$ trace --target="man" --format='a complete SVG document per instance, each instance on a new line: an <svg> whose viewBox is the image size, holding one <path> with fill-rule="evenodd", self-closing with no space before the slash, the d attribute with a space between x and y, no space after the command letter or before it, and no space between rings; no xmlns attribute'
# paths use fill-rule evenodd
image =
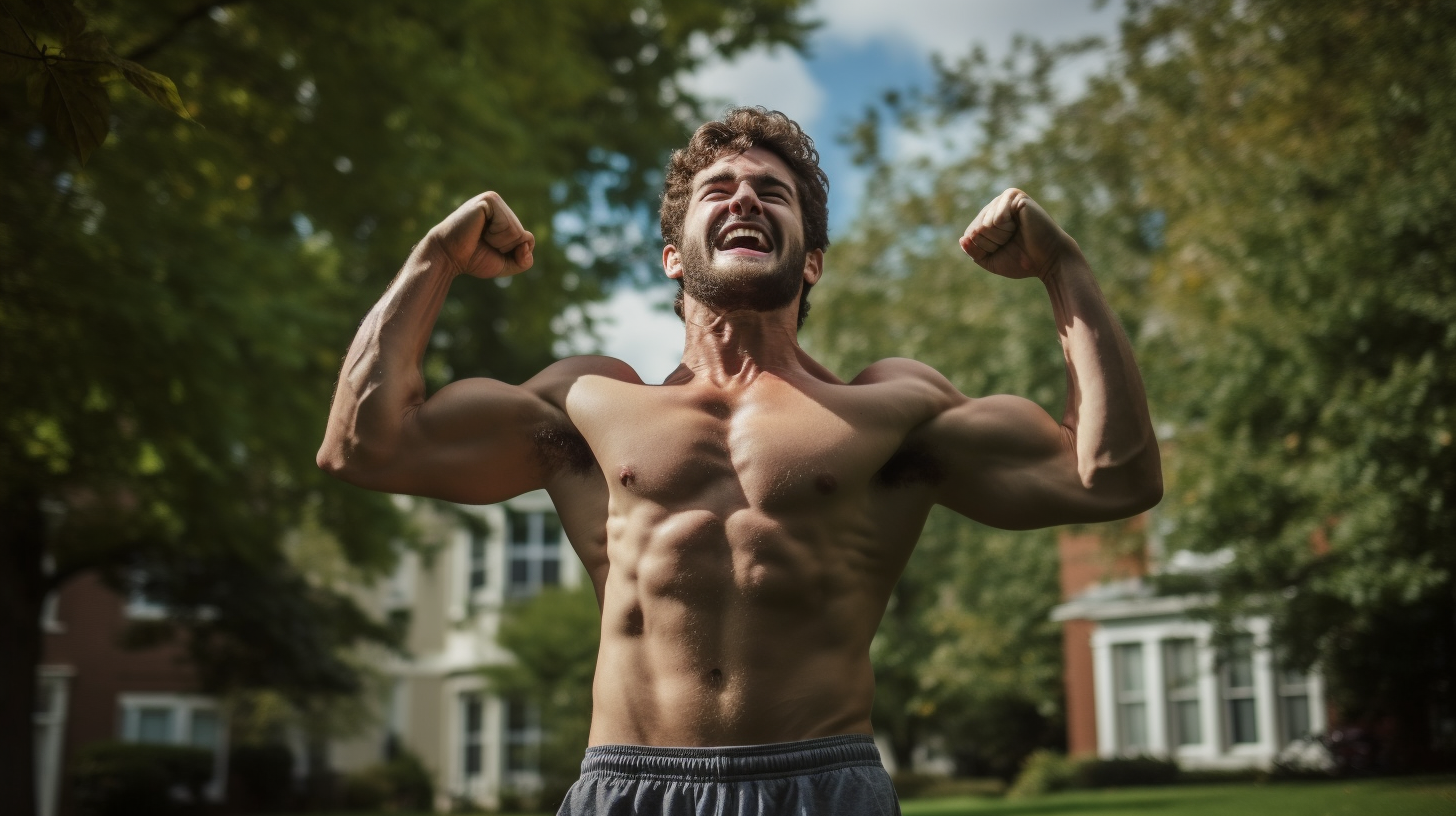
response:
<svg viewBox="0 0 1456 816"><path fill-rule="evenodd" d="M801 350L795 338L827 247L826 183L810 138L781 113L741 107L702 127L671 160L662 204L663 269L681 285L678 308L687 328L683 362L660 386L645 385L629 365L607 357L565 358L518 387L485 379L458 381L426 399L420 364L438 311L455 276L511 276L531 268L534 239L498 195L488 192L470 200L429 232L358 332L343 368L318 464L355 485L467 503L492 503L541 487L548 490L597 593L603 617L589 751L562 813L895 813L899 809L871 737L872 672L868 645L932 505L939 503L989 525L1017 529L1122 518L1152 507L1162 495L1159 457L1141 383L1127 340L1104 301L1077 244L1022 192L1008 189L973 219L959 244L979 266L1006 278L1039 278L1048 289L1067 362L1070 392L1061 424L1030 402L1010 395L968 399L930 367L903 358L879 361L845 384Z"/></svg>

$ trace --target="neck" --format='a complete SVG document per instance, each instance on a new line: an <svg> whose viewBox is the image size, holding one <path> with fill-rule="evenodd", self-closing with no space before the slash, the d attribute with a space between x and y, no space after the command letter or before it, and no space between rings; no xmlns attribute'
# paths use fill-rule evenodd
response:
<svg viewBox="0 0 1456 816"><path fill-rule="evenodd" d="M684 299L685 344L682 362L685 367L718 383L736 379L751 380L766 369L784 371L802 368L797 336L798 299L777 310L763 312L748 310L718 311L688 295Z"/></svg>

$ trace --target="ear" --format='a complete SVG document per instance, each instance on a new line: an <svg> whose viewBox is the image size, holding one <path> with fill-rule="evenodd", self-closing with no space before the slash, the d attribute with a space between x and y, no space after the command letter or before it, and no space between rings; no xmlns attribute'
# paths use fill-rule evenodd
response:
<svg viewBox="0 0 1456 816"><path fill-rule="evenodd" d="M667 277L671 279L681 279L684 273L680 253L674 245L669 244L665 246L663 250L662 263L663 269Z"/></svg>
<svg viewBox="0 0 1456 816"><path fill-rule="evenodd" d="M803 273L803 277L804 281L811 285L817 284L822 275L823 260L824 254L823 249L817 249L807 253Z"/></svg>

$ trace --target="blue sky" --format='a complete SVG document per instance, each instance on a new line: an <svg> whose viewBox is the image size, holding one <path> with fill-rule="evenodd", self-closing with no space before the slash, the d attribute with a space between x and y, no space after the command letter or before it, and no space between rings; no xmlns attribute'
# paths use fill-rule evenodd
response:
<svg viewBox="0 0 1456 816"><path fill-rule="evenodd" d="M758 104L783 111L798 121L815 140L831 184L830 211L831 239L849 225L859 204L865 177L850 164L850 151L837 138L888 90L925 86L932 80L931 58L936 52L953 59L966 53L977 42L994 58L1007 52L1017 32L1054 43L1091 34L1115 39L1120 3L1097 9L1087 0L816 0L808 16L823 23L811 38L804 54L787 49L752 51L729 62L711 61L687 81L703 97L717 100L717 109L732 104ZM646 289L624 288L591 309L599 342L583 337L570 345L577 351L596 349L631 363L647 382L660 382L676 365L682 350L682 326L673 314L661 307L672 298L673 287L665 285ZM1058 78L1065 92L1074 94L1085 76L1101 67L1100 57L1081 60ZM897 150L892 137L887 149Z"/></svg>

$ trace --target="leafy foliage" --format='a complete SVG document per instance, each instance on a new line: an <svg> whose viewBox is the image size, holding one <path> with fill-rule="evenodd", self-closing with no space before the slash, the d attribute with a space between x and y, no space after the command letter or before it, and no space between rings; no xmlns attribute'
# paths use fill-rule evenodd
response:
<svg viewBox="0 0 1456 816"><path fill-rule="evenodd" d="M515 663L485 669L493 690L504 698L526 702L539 708L545 741L540 750L540 765L544 786L544 801L536 803L538 807L554 807L571 783L577 779L590 728L593 680L600 637L600 614L594 592L589 583L573 589L547 588L539 594L508 609L497 632L497 642L514 656Z"/></svg>
<svg viewBox="0 0 1456 816"><path fill-rule="evenodd" d="M1294 0L1129 2L1113 66L1074 100L1059 101L1046 77L1058 51L1025 44L1005 67L976 56L942 68L935 92L904 97L901 122L974 128L983 137L954 159L880 170L896 208L923 207L927 231L960 228L937 203L1011 183L1027 188L1080 241L1138 347L1157 423L1168 436L1168 496L1161 509L1170 547L1232 550L1236 558L1215 580L1220 601L1213 613L1225 632L1251 613L1273 616L1275 644L1290 664L1322 666L1344 717L1386 717L1396 724L1392 761L1420 764L1444 746L1429 728L1456 713L1456 617L1452 577L1456 564L1456 466L1452 445L1456 369L1443 363L1456 349L1456 223L1456 117L1449 77L1456 68L1456 11L1441 2L1312 4ZM898 331L925 337L970 337L964 324L943 319L972 299L949 296L942 307L898 316ZM1020 308L991 318L986 325L1010 332L1043 319ZM887 262L921 251L919 237L876 247ZM860 143L872 157L876 134L862 127ZM992 368L1009 352L999 350L983 356Z"/></svg>
<svg viewBox="0 0 1456 816"><path fill-rule="evenodd" d="M26 780L40 604L44 594L80 571L101 569L119 589L137 583L172 611L172 623L214 687L280 686L297 701L350 694L360 686L345 647L384 633L356 609L345 587L387 569L407 531L390 502L323 477L312 464L341 355L354 329L414 241L459 202L490 187L501 192L539 238L533 274L497 284L463 281L442 314L425 363L432 388L460 376L485 375L519 381L550 362L559 316L629 270L633 257L623 241L641 231L666 150L682 141L698 104L680 85L681 76L709 54L802 39L797 0L754 0L729 7L700 0L644 4L593 0L530 4L483 0L423 3L345 0L297 3L94 0L83 18L67 0L4 0L0 74L0 421L0 646L18 657L0 670L0 752L18 758L0 771ZM143 62L177 81L175 99L168 83L136 66ZM144 94L124 93L104 76L126 78ZM37 106L26 102L25 75L40 89ZM90 108L66 112L79 86ZM183 110L206 128L176 118Z"/></svg>
<svg viewBox="0 0 1456 816"><path fill-rule="evenodd" d="M115 54L102 33L88 27L89 20L68 0L11 0L0 3L0 81L22 81L28 85L32 102L38 102L41 117L50 134L59 141L84 165L91 153L105 141L110 129L111 104L105 84L119 76L160 106L185 119L192 119L171 79Z"/></svg>

